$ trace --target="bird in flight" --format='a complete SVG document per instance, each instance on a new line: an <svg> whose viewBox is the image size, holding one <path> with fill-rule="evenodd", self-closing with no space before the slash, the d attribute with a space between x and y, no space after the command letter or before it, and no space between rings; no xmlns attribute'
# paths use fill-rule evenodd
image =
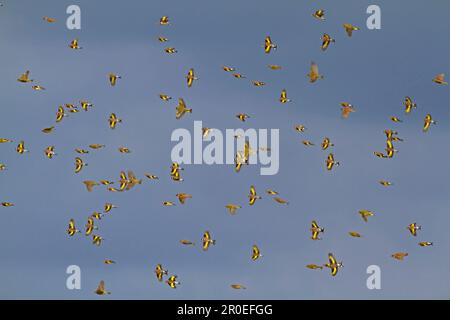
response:
<svg viewBox="0 0 450 320"><path fill-rule="evenodd" d="M257 245L253 245L252 248L252 254L251 259L254 261L258 260L258 259L263 256L262 255Z"/></svg>
<svg viewBox="0 0 450 320"><path fill-rule="evenodd" d="M186 77L187 81L187 84L189 88L190 88L195 80L198 80L198 77L195 76L194 70L192 67L191 70L190 68Z"/></svg>
<svg viewBox="0 0 450 320"><path fill-rule="evenodd" d="M324 76L319 73L318 65L314 62L311 62L310 73L308 74L309 80L310 78L310 83L315 83L316 81L324 78Z"/></svg>
<svg viewBox="0 0 450 320"><path fill-rule="evenodd" d="M255 200L261 199L261 196L257 195L255 187L252 185L250 188L250 192L248 196L249 200L249 205L252 206L257 201Z"/></svg>
<svg viewBox="0 0 450 320"><path fill-rule="evenodd" d="M436 75L434 79L433 78L433 82L434 82L440 85L446 85L449 83L445 81L445 74L443 73L439 73L441 74Z"/></svg>
<svg viewBox="0 0 450 320"><path fill-rule="evenodd" d="M324 33L322 37L322 43L321 50L323 51L327 50L330 44L331 43L335 43L335 39L331 38L331 36L326 33Z"/></svg>
<svg viewBox="0 0 450 320"><path fill-rule="evenodd" d="M230 214L232 215L236 214L237 209L243 208L239 205L233 204L228 204L224 207L228 209Z"/></svg>
<svg viewBox="0 0 450 320"><path fill-rule="evenodd" d="M215 245L217 241L212 239L209 231L205 231L202 238L202 247L204 251L207 251L209 249L210 245Z"/></svg>
<svg viewBox="0 0 450 320"><path fill-rule="evenodd" d="M270 36L266 36L265 39L264 46L264 50L266 54L270 53L272 49L277 49L277 45L273 43Z"/></svg>
<svg viewBox="0 0 450 320"><path fill-rule="evenodd" d="M176 108L176 119L180 119L187 113L192 113L192 108L188 109L184 101L184 99L180 98L179 98L179 100L178 104Z"/></svg>
<svg viewBox="0 0 450 320"><path fill-rule="evenodd" d="M95 291L96 294L99 295L109 295L112 293L108 291L105 288L105 284L103 280L101 280L96 290Z"/></svg>
<svg viewBox="0 0 450 320"><path fill-rule="evenodd" d="M333 276L336 276L340 267L341 269L343 266L342 262L337 262L337 261L331 252L328 255L328 263L323 266L329 268L330 268L332 277Z"/></svg>
<svg viewBox="0 0 450 320"><path fill-rule="evenodd" d="M345 30L345 31L349 37L352 37L353 31L356 31L361 30L359 28L351 24L347 23L346 23L344 24L343 25L343 26Z"/></svg>
<svg viewBox="0 0 450 320"><path fill-rule="evenodd" d="M311 15L315 18L321 21L324 21L325 19L325 11L326 10L320 9L316 11Z"/></svg>
<svg viewBox="0 0 450 320"><path fill-rule="evenodd" d="M312 234L311 239L314 240L321 240L321 238L319 238L320 233L322 233L324 232L324 228L319 227L319 226L316 221L312 221L311 225L311 229L310 230Z"/></svg>

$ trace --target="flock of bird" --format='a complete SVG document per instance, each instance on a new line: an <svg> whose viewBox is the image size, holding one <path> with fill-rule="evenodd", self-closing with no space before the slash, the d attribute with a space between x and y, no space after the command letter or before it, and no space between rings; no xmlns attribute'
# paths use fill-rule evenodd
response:
<svg viewBox="0 0 450 320"><path fill-rule="evenodd" d="M72 238L82 233L91 238L93 245L100 246L103 240L97 225L105 217L118 206L111 203L106 203L100 212L95 212L88 216L84 231L79 230L74 219L70 219L66 232ZM88 180L83 181L87 191L92 192L96 187L105 186L109 192L126 192L143 183L142 179L138 178L132 170L119 172L118 181L102 180L98 181ZM57 107L55 121L58 125L70 114L74 114L83 110L87 112L94 107L93 103L86 101L81 101L76 105L68 103ZM384 151L374 151L374 156L385 159L393 158L397 152L394 143L403 141L395 130L385 129L386 147ZM157 281L164 282L171 288L177 288L180 284L176 274L171 274L160 264L156 264L154 271ZM81 157L86 154L105 147L101 144L92 144L85 148L78 148L73 151L77 154L74 164L74 173L80 173L87 164ZM330 269L331 275L335 276L343 266L332 253L328 253L328 262L320 264L307 264L307 268L315 270ZM239 172L242 167L249 164L249 157L256 152L246 140L244 150L238 151L235 157L235 171ZM26 71L18 77L17 81L22 84L29 84L33 90L42 91L47 89L31 78L30 71ZM183 182L181 175L184 169L179 163L171 163L170 170L168 165L168 175L174 182ZM175 118L179 119L192 112L183 99L179 98L175 111ZM314 83L325 78L320 72L317 64L312 62L308 76L310 83ZM201 239L203 251L208 251L216 242L210 231L206 230ZM312 221L310 231L312 240L316 242L325 231L316 221ZM341 102L341 115L344 120L357 110L350 102ZM277 44L272 40L270 36L266 36L261 49L267 54L278 48ZM325 169L330 171L340 164L335 158L333 153L329 153L325 160ZM411 97L407 96L404 101L404 111L406 116L418 107ZM251 207L262 197L258 194L255 187L251 185L248 196L248 203ZM326 51L336 40L327 34L323 34L320 50ZM235 67L222 66L223 71L238 79L246 79L245 75L237 72ZM289 205L288 201L280 197L277 191L269 189L265 192L281 205ZM190 88L198 78L194 69L190 68L186 75L186 85ZM111 113L108 120L109 126L113 131L122 121L115 113ZM249 259L256 261L262 257L261 251L257 245L253 245L249 254ZM428 114L424 117L423 131L427 132L437 122ZM352 37L360 28L348 23L344 23L343 28L348 37ZM406 228L412 236L416 237L421 228L417 223L413 222L408 224ZM225 207L229 214L234 215L243 206L229 202ZM121 76L110 72L107 79L112 87L118 85ZM25 141L18 141L15 149L17 153L24 154L28 152ZM56 146L49 146L44 151L45 158L52 159L56 154ZM375 213L369 210L364 209L359 211L361 217L366 223ZM111 294L105 288L105 282L101 280L95 293L99 295ZM325 21L325 11L321 9L312 13L312 17L322 22ZM175 195L181 205L193 197L186 193L179 193ZM284 104L292 101L288 98L287 90L283 88L279 97L279 103ZM325 137L320 146L324 150L335 147L330 138ZM438 74L432 81L438 85L447 85L444 74ZM408 256L408 252L396 252L391 255L393 259L402 260ZM72 50L82 50L78 39L74 39L68 46ZM168 16L162 16L159 22L161 27L170 25L171 21ZM247 114L241 113L234 116L240 121L245 122L251 117ZM165 47L164 52L168 54L177 54L178 50L174 47ZM186 246L195 246L195 242L183 238L179 243ZM293 128L300 134L304 133L306 129L304 125L298 124ZM55 125L42 129L42 133L51 135L54 131ZM151 181L159 180L159 176L149 173L145 173L145 177ZM173 98L168 95L162 93L158 95L163 102L168 102ZM234 289L246 289L246 285L234 283L229 286ZM162 201L162 206L176 206L176 201ZM360 233L351 230L348 235L355 238L363 237ZM13 139L5 138L0 138L0 144L13 143ZM390 181L382 180L378 182L384 187L393 186ZM119 147L119 153L131 153L130 149L126 147ZM426 247L434 244L428 241L420 241L419 246ZM170 40L162 35L156 39L161 43L165 43ZM262 81L252 80L253 85L259 87L266 84ZM55 23L56 19L44 16L45 23ZM308 147L313 147L314 143L308 140L302 140L303 144ZM207 137L212 128L203 128L203 137ZM2 207L14 207L12 202L1 202ZM269 65L270 70L278 70L283 67L279 65ZM403 121L396 116L392 116L391 121L395 123ZM108 265L117 263L110 259L105 259L104 263ZM0 162L0 171L6 170L7 165Z"/></svg>

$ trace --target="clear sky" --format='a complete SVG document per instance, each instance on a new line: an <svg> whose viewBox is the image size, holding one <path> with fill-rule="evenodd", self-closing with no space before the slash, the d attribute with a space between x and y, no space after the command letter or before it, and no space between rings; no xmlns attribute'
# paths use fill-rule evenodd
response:
<svg viewBox="0 0 450 320"><path fill-rule="evenodd" d="M15 207L0 207L0 298L105 299L92 293L103 278L114 299L318 299L446 298L450 297L449 214L449 87L436 85L431 81L437 73L450 73L449 13L450 1L270 1L266 0L192 1L58 1L4 0L0 11L0 137L14 139L14 144L0 144L0 160L8 169L0 172L0 201L14 202ZM258 166L245 167L237 174L231 166L185 165L182 184L169 178L172 130L179 128L193 129L193 120L202 120L205 126L217 128L280 128L280 170L276 176L260 176ZM147 172L160 176L159 182L146 180L129 192L112 193L100 186L88 194L82 180L118 179L120 171L130 169L141 178ZM81 230L91 212L100 211L106 201L119 206L97 224L105 242L98 248L83 233L70 238L65 232L70 218L74 218ZM40 129L54 125L58 105L77 102L85 98L95 105L91 111L72 114L57 125L54 133L45 136ZM377 159L372 153L385 147L384 129L396 129L405 142L395 144L399 152L393 159ZM107 146L82 157L89 164L78 174L74 174L74 149L96 143ZM345 264L335 278L327 271L308 270L304 265L326 263L329 251ZM175 290L156 280L152 269L160 262L183 283ZM323 166L327 153L318 146L325 135L334 141L333 153L341 165L328 173ZM382 30L366 29L366 10L369 4L378 4L382 11ZM76 31L66 29L66 7L72 4L81 6L82 28ZM66 289L66 267L78 264L82 273L82 290ZM366 289L366 267L377 264L381 269L381 290ZM34 80L48 90L39 93L15 80L27 69ZM326 79L310 85L306 76L311 61L317 62ZM179 120L175 119L176 98L183 97L194 112ZM217 244L204 253L198 245L204 230L210 230ZM162 201L175 201L177 192L191 193L193 197L184 205L163 208ZM326 230L321 241L311 241L309 229L313 218ZM346 121L340 117L340 102L350 101L357 109ZM404 115L403 99L410 94L419 106L409 116ZM156 37L166 36L179 53L168 56ZM270 35L279 48L267 56L262 48L265 35ZM291 203L281 206L263 192L270 187ZM422 132L423 118L430 112L438 123L426 134ZM252 183L263 198L250 208L247 194ZM319 49L324 31L337 40L324 53ZM124 120L115 130L109 129L107 119L112 111ZM200 79L187 89L185 76L189 68L194 68ZM235 79L220 68L224 65L233 66L248 79ZM362 28L348 39L341 24L349 22ZM257 243L264 256L255 263L250 258L252 245ZM374 210L375 216L366 224L357 213L362 209ZM415 239L405 227L416 221L423 229ZM235 216L230 216L224 207L228 202L243 205ZM284 87L293 102L283 105L276 100ZM106 77L112 71L123 77L113 89ZM20 155L15 152L16 142L24 139L29 153ZM326 21L320 22L310 15L319 8L326 9ZM46 160L43 149L54 144L58 156ZM395 261L389 255L402 250L410 254L404 261ZM67 46L73 38L78 38L83 49L74 51ZM162 15L170 16L171 26L161 26L157 23ZM198 242L196 247L181 247L180 238ZM242 111L252 117L244 124L234 116ZM168 104L158 99L161 92L174 97ZM301 135L293 129L296 124L304 124L308 129ZM249 80L266 81L266 87L255 88ZM433 241L434 247L419 248L418 241ZM383 178L395 183L386 189L377 182ZM232 283L242 283L248 290L231 290ZM280 64L284 69L277 71L268 70L267 64ZM362 239L349 238L348 231L360 231ZM396 125L388 119L395 114L405 121ZM119 154L117 147L130 147L132 154ZM309 139L317 145L308 149L300 141ZM58 19L53 25L42 20L43 15ZM103 265L105 258L116 260L117 265Z"/></svg>

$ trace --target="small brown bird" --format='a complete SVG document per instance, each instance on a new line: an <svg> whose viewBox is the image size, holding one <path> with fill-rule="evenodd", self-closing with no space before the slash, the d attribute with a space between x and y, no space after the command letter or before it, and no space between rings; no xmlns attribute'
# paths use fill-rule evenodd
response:
<svg viewBox="0 0 450 320"><path fill-rule="evenodd" d="M440 85L446 85L449 83L445 81L445 74L443 73L440 74L436 75L437 76L433 79L433 83L434 82Z"/></svg>
<svg viewBox="0 0 450 320"><path fill-rule="evenodd" d="M56 19L45 16L44 15L43 20L49 23L53 23L56 22Z"/></svg>
<svg viewBox="0 0 450 320"><path fill-rule="evenodd" d="M347 119L351 113L355 112L353 105L347 102L342 102L341 105L341 114L344 119Z"/></svg>
<svg viewBox="0 0 450 320"><path fill-rule="evenodd" d="M310 80L310 84L311 83L317 82L316 81L324 78L324 76L319 73L318 65L316 63L312 62L311 61L310 73L306 76L308 76Z"/></svg>
<svg viewBox="0 0 450 320"><path fill-rule="evenodd" d="M180 203L183 204L185 203L186 199L188 199L192 198L192 195L185 193L179 193L175 195L177 196Z"/></svg>
<svg viewBox="0 0 450 320"><path fill-rule="evenodd" d="M392 254L391 257L397 260L401 261L405 260L403 259L408 256L408 253L404 252L399 252Z"/></svg>
<svg viewBox="0 0 450 320"><path fill-rule="evenodd" d="M85 185L88 192L91 192L93 190L94 186L98 186L100 184L95 181L89 180L85 180L87 181L83 181L83 182Z"/></svg>

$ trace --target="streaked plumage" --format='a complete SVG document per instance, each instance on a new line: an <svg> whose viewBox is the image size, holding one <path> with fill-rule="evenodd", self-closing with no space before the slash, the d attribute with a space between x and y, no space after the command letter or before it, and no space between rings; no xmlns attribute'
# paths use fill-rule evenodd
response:
<svg viewBox="0 0 450 320"><path fill-rule="evenodd" d="M308 74L309 80L310 78L310 83L315 83L316 81L324 78L324 76L319 73L318 65L316 63L312 62L311 61L310 73Z"/></svg>

